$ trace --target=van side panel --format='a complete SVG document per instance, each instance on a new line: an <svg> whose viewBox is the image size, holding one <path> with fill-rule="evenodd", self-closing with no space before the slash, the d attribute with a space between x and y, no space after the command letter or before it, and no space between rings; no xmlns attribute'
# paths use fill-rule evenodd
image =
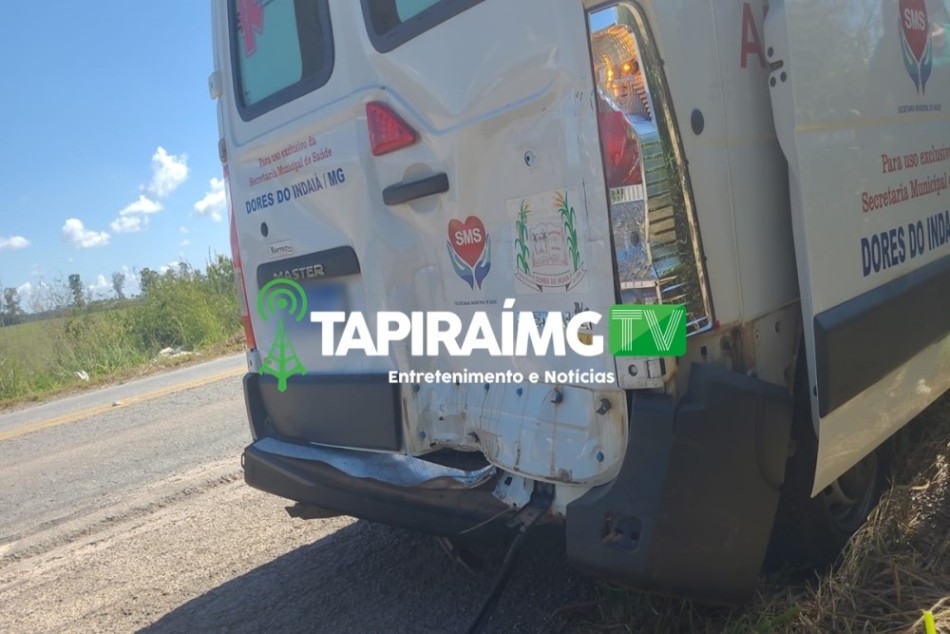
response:
<svg viewBox="0 0 950 634"><path fill-rule="evenodd" d="M813 414L819 433L819 458L814 490L821 490L950 387L950 264L950 213L947 195L950 176L950 45L945 34L949 21L944 0L904 0L884 3L868 0L842 2L818 12L805 0L780 0L772 5L766 24L774 114L781 144L789 162L794 233L803 308Z"/></svg>

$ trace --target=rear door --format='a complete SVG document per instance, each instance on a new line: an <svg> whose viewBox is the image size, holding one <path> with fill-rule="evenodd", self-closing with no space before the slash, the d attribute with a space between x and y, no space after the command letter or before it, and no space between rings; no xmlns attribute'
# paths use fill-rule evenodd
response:
<svg viewBox="0 0 950 634"><path fill-rule="evenodd" d="M827 485L947 389L950 379L950 216L948 205L950 169L950 44L947 37L948 14L943 0L857 0L833 3L783 0L772 2L766 24L773 106L778 135L790 166L794 234L804 315L813 413L821 438L815 492Z"/></svg>
<svg viewBox="0 0 950 634"><path fill-rule="evenodd" d="M466 323L475 311L486 311L500 333L502 312L532 312L540 322L553 312L569 315L587 309L607 315L615 297L610 229L584 9L580 2L484 0L229 0L218 39L229 42L230 53L218 52L218 68L234 81L220 101L233 205L249 303L254 306L259 289L277 274L302 282L312 309L361 311L374 331L377 311L452 311ZM482 430L483 450L497 461L529 432L553 448L532 464L518 452L507 460L527 473L579 481L602 480L619 465L624 433L619 422L609 436L591 422L586 398L558 415L574 418L555 441L557 422L545 427L539 403L550 403L549 386L535 386L492 402L481 385L421 388L409 417L431 422L443 445L461 446L471 442L473 424ZM559 371L615 372L612 356L491 357L484 349L469 357L411 357L408 345L394 347L389 358L325 355L318 326L305 322L287 324L297 355L308 373L372 373L402 371ZM375 156L366 109L379 105L393 127L400 119L418 135L416 143ZM250 310L258 348L263 354L276 342L276 325ZM556 464L578 448L584 448L585 467ZM574 448L556 459L558 442ZM606 317L593 331L607 337ZM623 399L610 416L622 419ZM409 429L410 443L425 435Z"/></svg>

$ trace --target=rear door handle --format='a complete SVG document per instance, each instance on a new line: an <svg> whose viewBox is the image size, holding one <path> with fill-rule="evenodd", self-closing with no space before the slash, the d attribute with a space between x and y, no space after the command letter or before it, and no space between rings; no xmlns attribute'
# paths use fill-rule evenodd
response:
<svg viewBox="0 0 950 634"><path fill-rule="evenodd" d="M383 200L386 205L390 206L402 204L425 197L446 192L450 189L447 174L441 173L417 181L398 183L385 188L383 192Z"/></svg>

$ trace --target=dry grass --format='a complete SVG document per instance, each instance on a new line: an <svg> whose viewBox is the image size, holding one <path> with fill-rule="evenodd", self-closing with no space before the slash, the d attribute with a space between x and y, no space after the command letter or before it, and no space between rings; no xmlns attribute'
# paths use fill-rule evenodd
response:
<svg viewBox="0 0 950 634"><path fill-rule="evenodd" d="M804 582L791 583L777 574L763 581L753 603L745 609L709 608L682 601L650 597L623 589L603 588L599 617L579 627L584 630L624 632L833 632L837 633L924 632L922 610L933 610L938 632L950 633L950 395L945 395L899 435L893 484L863 528L850 541L834 570Z"/></svg>
<svg viewBox="0 0 950 634"><path fill-rule="evenodd" d="M0 401L0 414L53 398L60 398L74 394L98 389L105 386L122 384L171 370L206 362L217 358L243 352L245 348L243 335L234 335L226 341L212 345L193 354L184 356L155 358L145 363L108 374L91 376L88 382L73 381L67 384L50 388L43 392Z"/></svg>

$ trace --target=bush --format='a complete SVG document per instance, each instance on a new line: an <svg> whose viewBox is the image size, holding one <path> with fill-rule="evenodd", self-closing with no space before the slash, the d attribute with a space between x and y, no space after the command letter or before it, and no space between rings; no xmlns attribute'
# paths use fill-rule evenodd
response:
<svg viewBox="0 0 950 634"><path fill-rule="evenodd" d="M167 347L198 348L225 341L240 328L239 310L235 292L233 269L229 259L218 255L217 260L209 262L207 274L203 274L184 267L178 271L170 270L153 282L141 302L134 307L133 330L138 337L142 348L153 353Z"/></svg>
<svg viewBox="0 0 950 634"><path fill-rule="evenodd" d="M56 348L59 352L56 369L64 379L71 376L80 369L92 375L108 374L148 360L146 353L137 343L127 309L116 309L110 311L80 314L69 317L62 332L58 337Z"/></svg>
<svg viewBox="0 0 950 634"><path fill-rule="evenodd" d="M233 266L229 258L220 255L210 258L205 272L196 271L186 264L151 277L142 297L117 302L109 300L90 303L80 309L74 309L67 317L0 329L0 403L50 391L77 381L77 372L84 371L92 378L108 376L146 363L162 349L170 347L198 350L225 343L241 330Z"/></svg>

